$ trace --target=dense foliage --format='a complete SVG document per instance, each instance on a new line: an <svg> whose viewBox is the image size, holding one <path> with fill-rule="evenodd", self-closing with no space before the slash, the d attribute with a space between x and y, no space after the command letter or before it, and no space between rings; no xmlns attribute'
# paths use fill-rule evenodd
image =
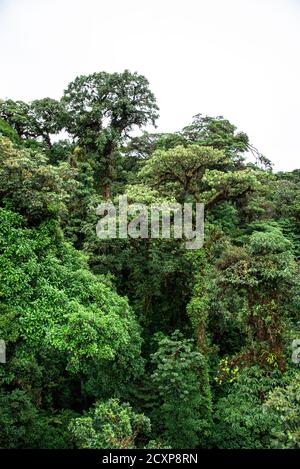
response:
<svg viewBox="0 0 300 469"><path fill-rule="evenodd" d="M300 338L299 320L300 302L300 169L289 173L273 173L271 163L252 146L247 135L222 117L196 116L190 124L175 133L150 133L143 130L158 119L158 106L145 77L127 71L111 74L103 72L77 78L67 87L60 101L48 98L27 102L8 100L0 102L0 337L6 344L6 363L0 363L0 448L300 448L300 393L299 368L291 342ZM96 236L97 206L100 202L114 202L122 194L135 203L205 203L205 242L201 249L187 250L183 239L154 238L100 239Z"/></svg>

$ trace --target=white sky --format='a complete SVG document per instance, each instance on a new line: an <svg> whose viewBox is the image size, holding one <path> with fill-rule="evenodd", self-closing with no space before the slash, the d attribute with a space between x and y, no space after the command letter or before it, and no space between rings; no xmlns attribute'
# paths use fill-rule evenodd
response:
<svg viewBox="0 0 300 469"><path fill-rule="evenodd" d="M49 96L59 98L67 84L78 75L101 71L122 71L127 68L147 76L160 108L159 131L175 131L190 123L194 114L222 115L248 134L253 144L275 163L275 170L290 170L300 167L299 149L300 83L300 0L0 0L0 97L28 100Z"/></svg>

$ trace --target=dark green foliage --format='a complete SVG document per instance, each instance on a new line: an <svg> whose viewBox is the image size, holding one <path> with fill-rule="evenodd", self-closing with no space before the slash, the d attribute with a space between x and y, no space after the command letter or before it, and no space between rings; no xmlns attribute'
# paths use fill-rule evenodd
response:
<svg viewBox="0 0 300 469"><path fill-rule="evenodd" d="M191 124L174 133L135 133L156 121L158 108L146 77L125 70L122 74L102 72L76 78L68 85L60 101L47 98L29 102L8 100L0 101L0 340L5 340L7 361L0 364L0 448L299 448L299 364L292 362L292 342L300 337L300 171L272 174L270 162L253 147L247 135L224 118L196 115ZM181 239L99 239L96 235L96 206L103 201L116 202L119 195L126 195L130 203L155 204L185 202L205 204L205 242L203 248L189 251ZM246 163L246 152L253 152L254 161Z"/></svg>
<svg viewBox="0 0 300 469"><path fill-rule="evenodd" d="M139 327L126 300L115 293L107 278L98 278L88 271L85 257L63 240L63 236L56 222L44 221L38 228L28 229L19 215L0 209L1 294L0 305L0 336L5 337L9 362L0 369L0 385L4 391L15 390L2 398L10 402L17 396L20 400L20 423L16 414L3 415L2 433L9 438L2 446L11 446L9 428L13 424L21 428L15 444L19 446L41 446L30 434L36 431L32 426L37 424L37 414L47 412L43 425L47 426L47 419L57 411L61 412L65 407L74 410L85 406L95 395L106 396L105 382L109 379L111 392L117 394L123 386L142 373L144 364L140 357L141 340ZM83 385L93 381L93 387Z"/></svg>
<svg viewBox="0 0 300 469"><path fill-rule="evenodd" d="M16 144L20 143L20 141L19 137L17 133L5 120L1 119L0 120L0 137L5 137L9 139L12 142Z"/></svg>
<svg viewBox="0 0 300 469"><path fill-rule="evenodd" d="M270 394L264 409L268 415L273 418L272 437L271 446L274 448L287 449L300 449L300 385L299 374L297 373L292 377L284 387L276 387Z"/></svg>
<svg viewBox="0 0 300 469"><path fill-rule="evenodd" d="M151 428L149 419L143 415L135 413L129 404L120 404L117 399L110 399L110 400L96 403L94 408L88 412L85 416L77 418L70 422L69 429L76 443L76 447L93 449L102 448L112 448L117 449L132 448L136 447L136 440L141 437L141 434L149 434Z"/></svg>
<svg viewBox="0 0 300 469"><path fill-rule="evenodd" d="M192 340L185 338L176 330L171 337L165 337L159 341L157 351L152 356L152 361L155 366L152 376L152 380L158 392L160 404L154 415L154 420L165 440L174 448L192 448L198 445L205 446L210 434L211 418L211 399L207 373L207 363L205 357L196 350Z"/></svg>
<svg viewBox="0 0 300 469"><path fill-rule="evenodd" d="M66 203L70 197L69 192L76 187L76 182L73 178L74 174L74 170L66 163L62 163L58 166L53 166L48 163L48 158L44 155L32 150L21 150L14 148L11 142L7 138L0 137L0 205L12 208L25 215L30 222L38 222L42 220L46 217L54 217L61 216L66 213Z"/></svg>
<svg viewBox="0 0 300 469"><path fill-rule="evenodd" d="M238 371L236 380L228 386L227 392L225 396L220 398L216 404L214 419L215 424L214 428L213 437L216 446L220 448L247 449L255 448L258 449L269 448L271 443L271 431L274 424L274 419L271 415L264 412L262 405L269 393L280 381L280 375L277 371L265 373L257 367L253 366L252 368Z"/></svg>
<svg viewBox="0 0 300 469"><path fill-rule="evenodd" d="M6 121L17 133L22 138L27 138L40 139L45 143L47 147L51 147L51 135L56 134L63 128L64 114L63 106L58 102L50 98L46 98L41 100L36 100L28 104L26 102L9 100L0 102L0 117Z"/></svg>

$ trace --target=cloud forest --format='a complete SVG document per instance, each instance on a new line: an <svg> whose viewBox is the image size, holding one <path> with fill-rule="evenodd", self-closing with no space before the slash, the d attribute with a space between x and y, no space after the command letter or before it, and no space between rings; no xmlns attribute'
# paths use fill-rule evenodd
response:
<svg viewBox="0 0 300 469"><path fill-rule="evenodd" d="M300 270L300 168L290 172L273 172L271 161L257 149L246 133L222 116L208 116L200 112L175 133L162 133L155 130L160 108L145 76L126 70L120 73L99 72L76 78L66 86L59 101L48 97L28 102L10 99L0 100L0 340L0 448L100 449L300 449ZM153 205L188 205L195 216L199 204L204 204L204 244L194 249L187 249L185 237L141 236L100 239L96 232L99 204L117 204L120 196L136 206L143 206L146 220Z"/></svg>

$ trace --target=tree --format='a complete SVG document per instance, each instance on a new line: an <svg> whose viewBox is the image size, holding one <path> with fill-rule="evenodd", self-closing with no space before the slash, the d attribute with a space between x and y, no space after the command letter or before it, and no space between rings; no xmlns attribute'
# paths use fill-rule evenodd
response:
<svg viewBox="0 0 300 469"><path fill-rule="evenodd" d="M258 151L249 141L247 134L243 132L237 132L237 128L222 116L214 117L207 116L203 117L202 114L195 115L191 124L183 128L181 135L185 138L187 142L190 142L205 146L211 146L216 149L223 150L229 158L228 163L232 163L227 166L229 169L233 169L242 165L244 159L243 154L250 151L255 157L257 162L267 169L271 169L271 162Z"/></svg>
<svg viewBox="0 0 300 469"><path fill-rule="evenodd" d="M221 275L218 281L221 288L232 287L244 299L243 312L248 332L248 346L250 350L249 359L253 353L257 361L261 361L284 369L283 340L285 309L290 300L289 293L297 276L297 265L291 251L292 246L279 229L266 226L262 226L262 231L255 231L249 236L245 247L228 246L219 259L216 264Z"/></svg>
<svg viewBox="0 0 300 469"><path fill-rule="evenodd" d="M98 73L78 77L70 83L60 101L48 98L28 102L8 100L0 102L0 341L5 340L6 360L0 359L0 447L7 448L249 448L299 448L299 380L291 349L299 337L300 279L300 171L272 174L270 162L251 145L247 135L222 117L195 116L192 124L177 132L142 133L143 127L155 124L158 108L144 76L126 71L122 73ZM96 233L98 205L108 198L117 206L120 195L126 195L129 203L142 203L149 206L145 213L152 226L151 206L163 205L160 216L175 209L174 205L203 203L205 207L205 234L203 248L187 250L185 240L175 238L171 219L170 240L161 232L146 238L99 239ZM256 162L247 162L245 155L253 152ZM59 140L61 129L65 140Z"/></svg>
<svg viewBox="0 0 300 469"><path fill-rule="evenodd" d="M274 417L267 415L263 412L263 404L268 394L272 388L281 382L280 373L276 370L271 373L267 373L256 366L253 367L239 370L237 374L236 379L231 385L227 387L227 392L217 401L214 416L214 423L213 434L214 446L223 449L265 449L270 447L271 437L271 430L274 424ZM226 387L222 382L219 386Z"/></svg>
<svg viewBox="0 0 300 469"><path fill-rule="evenodd" d="M131 449L136 447L136 440L142 436L150 433L151 426L149 418L141 414L135 413L129 404L120 403L117 399L111 399L105 402L97 402L93 408L84 416L72 420L69 426L69 429L78 448L101 449Z"/></svg>
<svg viewBox="0 0 300 469"><path fill-rule="evenodd" d="M52 427L51 419L47 425L47 419L64 409L84 409L97 393L103 396L107 391L104 384L108 380L111 393L115 395L127 388L143 371L143 361L140 355L141 342L140 329L126 299L117 294L108 278L95 276L88 269L86 258L66 242L56 220L45 220L37 226L29 228L24 218L8 210L0 209L0 264L1 280L0 317L0 337L5 340L9 357L7 364L0 369L0 389L4 394L3 399L9 403L15 400L14 395L10 396L11 391L22 391L22 405L30 410L29 421L16 420L15 424L23 435L26 430L27 423L31 425L37 414L46 416L43 425ZM11 446L8 427L2 429L5 448ZM5 423L9 426L11 417L4 417ZM37 444L35 439L32 444Z"/></svg>
<svg viewBox="0 0 300 469"><path fill-rule="evenodd" d="M268 399L265 404L264 410L266 411L266 414L276 419L276 422L272 429L272 448L289 449L300 449L300 408L299 404L300 396L300 385L299 372L293 377L285 387L277 387L271 391Z"/></svg>
<svg viewBox="0 0 300 469"><path fill-rule="evenodd" d="M180 146L167 150L156 150L150 159L146 161L139 173L139 177L152 187L159 189L164 194L175 194L178 201L182 202L191 196L196 201L205 203L206 209L210 209L216 205L228 201L241 200L249 194L253 192L261 186L259 179L260 172L246 168L233 172L225 172L220 169L228 162L228 157L220 150L216 150L211 147L207 147L194 144L187 147Z"/></svg>
<svg viewBox="0 0 300 469"><path fill-rule="evenodd" d="M168 186L171 182L171 189L176 195L177 200L184 201L188 195L192 195L198 201L200 201L200 184L208 168L212 168L220 166L225 162L226 158L223 152L214 149L210 147L202 147L198 145L192 145L188 147L179 146L169 150L156 150L150 159L146 161L144 166L140 172L140 177L146 179L151 186L168 189Z"/></svg>
<svg viewBox="0 0 300 469"><path fill-rule="evenodd" d="M52 148L51 138L51 134L56 134L63 128L64 114L64 110L61 103L51 98L45 98L43 99L33 101L29 104L22 101L17 101L9 100L0 102L0 117L6 121L17 133L21 138L26 139L30 138L35 139L41 138L48 148Z"/></svg>
<svg viewBox="0 0 300 469"><path fill-rule="evenodd" d="M9 140L0 136L0 204L3 206L11 206L26 216L32 222L36 222L51 215L55 217L66 212L66 203L70 196L70 192L76 185L74 178L74 172L68 163L62 163L58 166L53 166L48 164L48 158L43 154L30 150L19 149L15 148Z"/></svg>
<svg viewBox="0 0 300 469"><path fill-rule="evenodd" d="M91 75L78 77L67 86L63 99L68 115L66 128L73 137L78 139L79 143L97 154L97 158L104 168L105 174L103 178L104 194L105 198L110 197L110 191L115 153L120 142L135 127L139 128L149 123L155 124L158 108L153 94L149 89L149 84L145 77L126 70L122 73L116 73L110 74L105 72L95 73Z"/></svg>
<svg viewBox="0 0 300 469"><path fill-rule="evenodd" d="M207 372L207 364L204 356L194 349L193 340L186 339L176 330L171 336L162 338L158 344L158 349L152 356L152 361L155 366L152 376L152 380L158 391L159 397L161 402L157 411L156 418L157 424L165 439L173 448L194 448L198 446L205 446L209 436L211 412L211 398Z"/></svg>
<svg viewBox="0 0 300 469"><path fill-rule="evenodd" d="M262 173L246 168L245 169L233 172L224 172L215 170L211 170L207 172L204 178L205 188L202 195L207 211L218 204L228 201L237 201L241 204L244 199L250 194L260 189L262 184L260 180L261 174Z"/></svg>
<svg viewBox="0 0 300 469"><path fill-rule="evenodd" d="M29 111L30 107L28 104L22 101L14 101L10 99L4 101L0 101L0 117L6 121L17 133L21 138L31 138L31 127Z"/></svg>
<svg viewBox="0 0 300 469"><path fill-rule="evenodd" d="M1 119L0 120L0 137L5 137L15 144L19 144L20 143L20 139L17 133L5 120Z"/></svg>
<svg viewBox="0 0 300 469"><path fill-rule="evenodd" d="M64 125L65 115L65 111L63 106L61 102L55 100L50 98L43 98L45 99L35 100L30 103L30 109L29 113L32 122L31 127L31 136L37 138L41 137L50 150L52 148L51 135L56 135L63 129Z"/></svg>

